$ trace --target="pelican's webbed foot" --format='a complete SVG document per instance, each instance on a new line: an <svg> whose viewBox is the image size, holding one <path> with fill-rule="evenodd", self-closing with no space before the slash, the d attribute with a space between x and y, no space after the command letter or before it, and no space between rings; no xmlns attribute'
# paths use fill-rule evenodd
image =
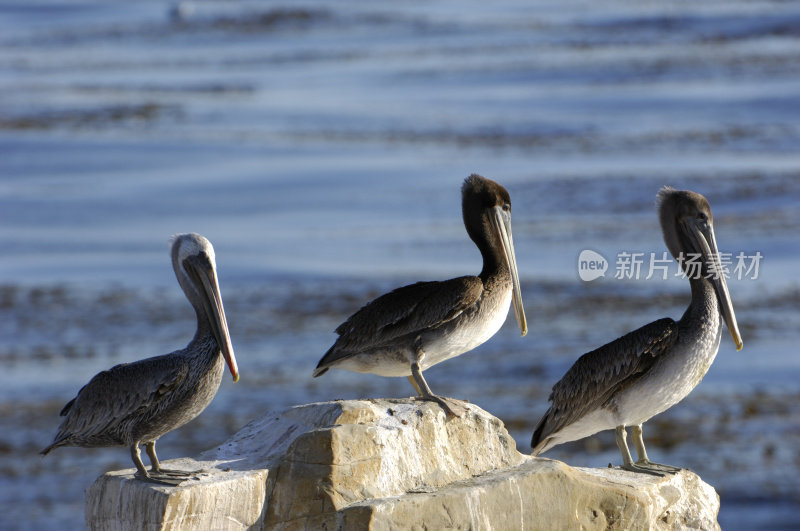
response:
<svg viewBox="0 0 800 531"><path fill-rule="evenodd" d="M197 479L197 475L207 471L202 469L198 470L193 470L189 471L163 468L159 467L158 469L151 468L150 473L152 476L161 477L165 476L169 477L184 478L188 479L192 478Z"/></svg>
<svg viewBox="0 0 800 531"><path fill-rule="evenodd" d="M131 451L138 470L135 476L139 479L156 483L173 486L190 479L200 479L196 476L205 470L196 470L190 471L162 468L156 453L155 445L155 441L150 441L145 443L146 450L151 462L151 468L149 472L144 468L139 456L138 443L132 446Z"/></svg>
<svg viewBox="0 0 800 531"><path fill-rule="evenodd" d="M630 457L626 460L626 464L630 467L634 467L636 471L640 471L660 476L664 476L667 474L674 474L680 471L681 468L663 464L656 463L649 460L643 439L643 433L642 424L631 426L631 432L638 456L638 459L635 464L630 462ZM623 458L625 458L625 454L623 451Z"/></svg>
<svg viewBox="0 0 800 531"><path fill-rule="evenodd" d="M465 414L466 410L462 405L458 404L456 400L442 397L432 394L425 396L421 396L415 397L415 400L431 401L439 404L448 416L460 418Z"/></svg>
<svg viewBox="0 0 800 531"><path fill-rule="evenodd" d="M674 474L680 472L682 468L664 464L657 463L646 460L638 459L636 465L667 474Z"/></svg>
<svg viewBox="0 0 800 531"><path fill-rule="evenodd" d="M617 444L623 459L623 465L621 465L621 469L639 473L649 474L654 476L663 477L667 474L672 474L682 470L679 468L660 464L649 461L642 438L642 431L641 424L632 426L632 434L639 458L635 463L633 461L627 445L627 435L624 425L620 425L615 428L615 435Z"/></svg>
<svg viewBox="0 0 800 531"><path fill-rule="evenodd" d="M419 395L415 400L433 401L440 405L448 416L453 417L461 417L467 411L464 407L458 404L452 399L448 399L434 394L431 390L424 378L417 362L411 363L411 375L407 378Z"/></svg>
<svg viewBox="0 0 800 531"><path fill-rule="evenodd" d="M178 477L160 476L156 474L145 472L144 474L138 471L133 475L138 480L165 486L177 486L191 478L188 477Z"/></svg>
<svg viewBox="0 0 800 531"><path fill-rule="evenodd" d="M621 469L633 472L647 474L659 477L664 477L666 473L655 468L647 465L636 463L626 463L620 466Z"/></svg>

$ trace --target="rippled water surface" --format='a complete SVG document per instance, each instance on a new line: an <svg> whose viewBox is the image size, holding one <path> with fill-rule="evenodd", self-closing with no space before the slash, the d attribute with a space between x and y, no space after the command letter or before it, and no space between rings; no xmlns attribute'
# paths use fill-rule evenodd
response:
<svg viewBox="0 0 800 531"><path fill-rule="evenodd" d="M579 355L659 317L681 317L690 292L673 261L667 280L646 277L650 263L665 251L654 209L655 193L665 184L701 192L711 201L720 251L747 257L762 256L757 268L728 281L746 347L737 353L727 333L707 378L686 400L644 425L650 458L694 469L721 495L720 521L724 529L793 528L800 499L800 356L800 286L795 276L800 250L800 3L775 1L641 2L237 2L19 1L0 2L0 384L0 529L81 528L85 490L103 470L131 467L126 449L60 449L44 459L36 454L54 435L60 409L93 374L114 364L181 349L193 335L193 316L174 279L166 247L171 234L198 231L215 243L222 293L242 377L237 385L226 379L212 405L195 421L159 440L164 460L210 448L265 411L318 400L412 394L407 381L333 371L316 380L309 374L334 339L333 328L369 299L403 283L477 273L481 261L461 222L459 185L473 171L503 182L512 196L514 237L530 331L521 339L512 320L481 348L425 372L434 391L469 400L502 418L524 452L551 388ZM621 460L610 432L552 449L545 456L576 465L602 467ZM610 261L606 277L584 283L578 276L577 257L588 248ZM620 253L643 253L640 278L615 279Z"/></svg>

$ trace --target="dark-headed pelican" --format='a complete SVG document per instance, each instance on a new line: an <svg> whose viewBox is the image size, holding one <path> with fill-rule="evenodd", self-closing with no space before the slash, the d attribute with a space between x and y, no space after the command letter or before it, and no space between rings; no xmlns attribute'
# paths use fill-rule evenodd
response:
<svg viewBox="0 0 800 531"><path fill-rule="evenodd" d="M668 318L660 319L580 357L560 381L553 388L550 396L551 406L537 425L532 439L533 455L537 455L558 444L583 438L603 430L615 429L616 441L622 455L623 469L660 475L664 472L676 472L678 468L650 462L642 439L642 423L682 400L697 386L711 366L719 348L724 320L738 351L743 346L720 260L713 228L713 219L708 201L701 194L664 187L659 193L657 202L664 239L668 250L679 262L690 281L692 297L689 307L678 322ZM626 442L626 426L630 427L639 459L634 463ZM700 267L694 272L691 263L699 263Z"/></svg>
<svg viewBox="0 0 800 531"><path fill-rule="evenodd" d="M155 444L158 438L192 420L206 408L216 394L222 379L226 361L235 382L239 376L218 284L213 246L205 237L197 234L181 234L173 239L171 247L172 264L179 283L197 314L197 332L186 348L164 355L115 366L94 376L62 410L60 415L64 417L52 444L42 451L43 456L60 446L103 447L123 445L129 447L132 459L137 469L136 477L173 485L179 482L168 478L192 475L175 471L161 469L156 453ZM148 473L140 457L139 444L144 444L152 466Z"/></svg>
<svg viewBox="0 0 800 531"><path fill-rule="evenodd" d="M463 220L469 235L480 250L483 260L483 269L478 276L465 276L443 281L420 282L396 289L368 303L337 328L338 339L318 363L313 376L320 376L331 367L390 377L407 376L421 398L439 403L448 414L458 416L464 408L436 395L431 391L422 374L427 368L468 351L483 343L495 334L504 322L513 298L516 317L523 336L528 332L521 296L510 223L510 195L500 184L478 175L472 175L463 182L462 203Z"/></svg>

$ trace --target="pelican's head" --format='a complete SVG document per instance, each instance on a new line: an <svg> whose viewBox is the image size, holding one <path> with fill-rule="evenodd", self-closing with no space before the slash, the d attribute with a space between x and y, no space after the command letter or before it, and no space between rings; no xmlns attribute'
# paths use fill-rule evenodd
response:
<svg viewBox="0 0 800 531"><path fill-rule="evenodd" d="M679 262L686 273L691 277L707 278L712 284L719 300L722 315L738 351L742 348L743 344L721 264L713 227L713 216L707 199L700 194L690 191L681 191L665 186L658 194L658 207L664 240L670 252ZM696 270L690 270L690 257L696 257L700 263Z"/></svg>
<svg viewBox="0 0 800 531"><path fill-rule="evenodd" d="M194 233L176 235L171 241L171 251L173 266L177 278L187 297L195 308L199 318L205 318L233 376L235 383L240 377L230 338L221 296L219 291L214 250L210 242L204 236Z"/></svg>
<svg viewBox="0 0 800 531"><path fill-rule="evenodd" d="M503 264L508 268L511 277L513 302L516 318L523 337L527 334L527 325L522 301L510 222L511 208L510 196L505 188L494 181L485 178L474 173L465 180L462 189L462 212L467 232L483 254L485 267L488 260Z"/></svg>

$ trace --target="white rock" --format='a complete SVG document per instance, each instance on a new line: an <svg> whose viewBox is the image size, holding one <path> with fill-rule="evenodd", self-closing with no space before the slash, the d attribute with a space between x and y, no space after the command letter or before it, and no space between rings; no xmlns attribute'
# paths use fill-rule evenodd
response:
<svg viewBox="0 0 800 531"><path fill-rule="evenodd" d="M501 422L475 405L467 404L468 413L459 419L448 419L438 405L410 400L379 400L322 402L300 406L254 420L224 444L193 459L185 458L164 463L164 467L204 471L177 487L165 487L132 479L133 469L102 475L87 492L86 524L89 529L242 529L252 527L274 529L395 529L411 528L500 529L584 528L591 529L716 529L719 500L714 490L689 471L661 478L611 469L583 469L520 454Z"/></svg>

